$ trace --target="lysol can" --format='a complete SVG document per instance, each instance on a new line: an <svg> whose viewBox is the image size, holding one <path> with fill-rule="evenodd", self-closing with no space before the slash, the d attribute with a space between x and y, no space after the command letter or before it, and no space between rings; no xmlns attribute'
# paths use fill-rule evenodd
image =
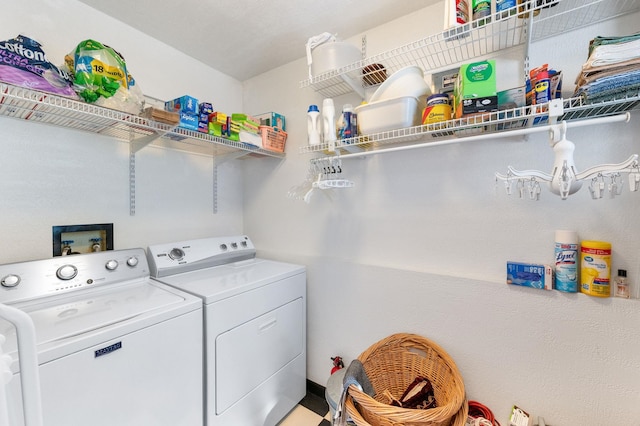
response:
<svg viewBox="0 0 640 426"><path fill-rule="evenodd" d="M578 237L576 231L557 230L555 233L555 286L556 290L567 292L578 292Z"/></svg>
<svg viewBox="0 0 640 426"><path fill-rule="evenodd" d="M607 242L597 241L582 241L581 248L581 292L592 296L603 297L610 297L610 270L611 244Z"/></svg>

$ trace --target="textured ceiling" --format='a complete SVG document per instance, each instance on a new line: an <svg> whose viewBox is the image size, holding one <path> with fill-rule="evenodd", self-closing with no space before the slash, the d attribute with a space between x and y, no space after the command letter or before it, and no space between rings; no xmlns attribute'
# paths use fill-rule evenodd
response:
<svg viewBox="0 0 640 426"><path fill-rule="evenodd" d="M326 31L345 39L402 16L436 3L442 0L191 0L169 1L147 0L79 0L84 3L163 42L220 71L241 81L305 56L305 43L311 37Z"/></svg>

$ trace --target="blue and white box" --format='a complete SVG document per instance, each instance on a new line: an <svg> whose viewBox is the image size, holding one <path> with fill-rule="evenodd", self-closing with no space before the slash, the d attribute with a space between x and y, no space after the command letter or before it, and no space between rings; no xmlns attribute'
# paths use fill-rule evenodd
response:
<svg viewBox="0 0 640 426"><path fill-rule="evenodd" d="M192 130L198 131L199 124L198 115L185 112L180 112L180 118L179 127L187 129Z"/></svg>
<svg viewBox="0 0 640 426"><path fill-rule="evenodd" d="M197 99L187 95L185 95L170 101L165 102L165 110L173 112L183 112L193 114L198 114L198 101Z"/></svg>
<svg viewBox="0 0 640 426"><path fill-rule="evenodd" d="M507 261L507 284L516 285L540 289L551 290L554 288L553 281L553 269L550 265L515 262Z"/></svg>

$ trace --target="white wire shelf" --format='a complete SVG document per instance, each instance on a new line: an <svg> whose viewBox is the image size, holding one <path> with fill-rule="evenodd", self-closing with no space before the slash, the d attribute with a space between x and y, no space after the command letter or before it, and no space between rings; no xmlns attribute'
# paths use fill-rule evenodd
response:
<svg viewBox="0 0 640 426"><path fill-rule="evenodd" d="M560 0L557 6L541 10L540 14L534 18L532 30L532 41L537 41L596 23L601 22L640 10L640 2L637 0Z"/></svg>
<svg viewBox="0 0 640 426"><path fill-rule="evenodd" d="M0 82L0 116L47 124L111 137L125 142L148 141L154 145L214 156L243 153L254 156L285 157L284 153L275 152L219 137L199 132L176 127L135 115L106 108L71 99Z"/></svg>
<svg viewBox="0 0 640 426"><path fill-rule="evenodd" d="M383 151L387 148L413 144L417 141L426 142L438 142L453 139L463 139L470 136L495 134L497 138L525 128L548 125L549 121L548 104L541 104L494 112L436 123L398 129L367 135L363 135L349 139L337 140L335 149L328 143L300 147L300 154L319 152L327 154L346 154L367 151ZM633 110L640 109L640 92L610 101L589 104L581 97L572 98L563 100L563 115L558 118L560 120L573 121L590 119L618 114Z"/></svg>
<svg viewBox="0 0 640 426"><path fill-rule="evenodd" d="M532 42L538 40L584 26L640 10L640 2L636 0L546 0L552 5L536 4L537 0L530 0L523 4L491 17L490 22L486 22L486 18L474 21L456 29L456 33L452 35L451 30L436 34L370 57L335 70L330 71L300 82L300 88L310 87L328 98L335 97L355 91L363 93L365 87L370 87L371 79L375 79L375 75L363 75L363 68L373 64L383 64L389 76L400 69L410 65L420 66L426 74L449 69L474 59L510 49L525 46L528 42L528 31L529 19L523 19L528 13L521 13L525 7L541 12L533 18L531 33ZM363 81L363 77L369 79L368 84Z"/></svg>

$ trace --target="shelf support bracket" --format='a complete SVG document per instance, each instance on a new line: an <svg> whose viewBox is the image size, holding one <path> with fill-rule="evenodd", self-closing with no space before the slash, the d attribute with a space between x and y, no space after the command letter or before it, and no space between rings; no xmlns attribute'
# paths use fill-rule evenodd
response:
<svg viewBox="0 0 640 426"><path fill-rule="evenodd" d="M249 154L249 152L241 151L231 153L219 156L213 155L212 187L212 192L213 214L218 214L218 166L227 161L239 158L245 155Z"/></svg>
<svg viewBox="0 0 640 426"><path fill-rule="evenodd" d="M136 153L143 149L157 139L163 137L172 131L170 130L155 133L135 139L132 131L130 131L129 144L129 198L130 216L135 216L136 186L135 178L136 166Z"/></svg>
<svg viewBox="0 0 640 426"><path fill-rule="evenodd" d="M363 87L357 83L354 79L349 76L345 74L341 74L340 77L350 88L362 98L364 99L365 95L365 92Z"/></svg>
<svg viewBox="0 0 640 426"><path fill-rule="evenodd" d="M144 148L150 144L157 139L163 137L167 134L171 132L171 130L159 132L135 139L130 141L132 148L133 153L136 153Z"/></svg>
<svg viewBox="0 0 640 426"><path fill-rule="evenodd" d="M136 187L135 177L136 165L136 152L133 141L130 141L129 146L130 150L129 155L129 200L130 216L135 216Z"/></svg>

